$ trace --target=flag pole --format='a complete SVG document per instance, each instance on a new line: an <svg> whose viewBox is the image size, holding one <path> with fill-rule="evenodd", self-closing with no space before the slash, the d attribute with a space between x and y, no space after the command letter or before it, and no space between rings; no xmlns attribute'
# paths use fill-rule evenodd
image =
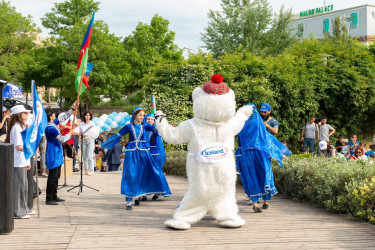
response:
<svg viewBox="0 0 375 250"><path fill-rule="evenodd" d="M40 212L39 189L38 171L37 162L37 153L35 153L33 157L33 164L32 169L36 171L36 186L37 200L37 204L38 218L40 218ZM33 79L31 82L32 87L33 99L33 104L34 102L35 95L34 91L34 88L35 82ZM36 119L36 114L34 114L34 119Z"/></svg>
<svg viewBox="0 0 375 250"><path fill-rule="evenodd" d="M76 102L74 112L73 121L71 129L74 129L75 120L77 113L79 100L80 100L81 89L83 80L84 72L85 72L85 68L83 65L82 73L80 81L79 89Z"/></svg>
<svg viewBox="0 0 375 250"><path fill-rule="evenodd" d="M36 154L32 157L34 158L33 163L33 169L37 170L36 171L36 186L37 200L37 204L38 218L40 218L40 214L39 197L39 189L38 176L39 172L38 174L37 158L37 154Z"/></svg>

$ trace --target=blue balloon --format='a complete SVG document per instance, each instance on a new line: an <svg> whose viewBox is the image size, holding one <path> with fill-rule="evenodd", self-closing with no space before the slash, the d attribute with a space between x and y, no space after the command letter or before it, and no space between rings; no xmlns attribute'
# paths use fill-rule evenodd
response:
<svg viewBox="0 0 375 250"><path fill-rule="evenodd" d="M124 118L125 122L130 121L131 120L131 116L130 115L126 115Z"/></svg>
<svg viewBox="0 0 375 250"><path fill-rule="evenodd" d="M93 120L95 119L92 120L95 125L97 126L97 120Z"/></svg>
<svg viewBox="0 0 375 250"><path fill-rule="evenodd" d="M116 115L112 114L111 114L107 117L113 120L114 119Z"/></svg>
<svg viewBox="0 0 375 250"><path fill-rule="evenodd" d="M125 120L121 120L118 124L122 127L126 124L126 121Z"/></svg>
<svg viewBox="0 0 375 250"><path fill-rule="evenodd" d="M105 122L105 124L109 125L114 121L108 117Z"/></svg>
<svg viewBox="0 0 375 250"><path fill-rule="evenodd" d="M96 117L95 117L91 120L94 122L98 121L100 119Z"/></svg>
<svg viewBox="0 0 375 250"><path fill-rule="evenodd" d="M106 125L105 123L101 128L102 130L106 130L108 127L107 123Z"/></svg>

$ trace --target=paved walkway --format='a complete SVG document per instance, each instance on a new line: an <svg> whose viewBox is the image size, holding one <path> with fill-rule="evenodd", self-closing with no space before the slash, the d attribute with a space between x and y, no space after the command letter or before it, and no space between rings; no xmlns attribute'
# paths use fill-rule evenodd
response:
<svg viewBox="0 0 375 250"><path fill-rule="evenodd" d="M15 220L15 229L10 235L0 235L0 249L107 249L111 248L124 249L142 249L146 248L161 249L221 249L225 248L236 249L244 248L311 249L321 248L350 249L375 249L375 226L349 220L347 216L334 214L325 210L278 196L274 197L268 210L258 214L252 212L251 206L247 205L242 187L238 188L237 198L241 216L247 221L246 225L238 229L225 229L218 227L213 219L207 217L187 231L176 231L165 228L162 223L172 215L187 188L187 181L184 177L168 176L168 180L173 194L171 198L162 198L158 200L142 202L140 207L136 207L131 211L126 211L124 199L119 193L121 173L98 173L92 176L84 176L84 183L101 190L97 192L84 187L82 194L77 195L77 189L72 192L67 193L67 188L59 189L59 196L67 201L57 206L48 206L44 204L46 178L40 178L42 190L40 219L35 216L28 220ZM79 176L77 173L66 180L71 185L79 183Z"/></svg>

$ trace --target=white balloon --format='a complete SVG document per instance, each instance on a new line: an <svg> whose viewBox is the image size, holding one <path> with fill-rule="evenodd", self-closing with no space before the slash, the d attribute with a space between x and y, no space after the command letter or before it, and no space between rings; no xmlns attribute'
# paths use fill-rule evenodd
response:
<svg viewBox="0 0 375 250"><path fill-rule="evenodd" d="M108 118L108 115L104 114L102 115L101 115L99 119L101 120L105 120L104 121Z"/></svg>
<svg viewBox="0 0 375 250"><path fill-rule="evenodd" d="M127 120L126 125L130 124L130 121L128 121Z"/></svg>
<svg viewBox="0 0 375 250"><path fill-rule="evenodd" d="M88 137L92 138L93 139L99 138L98 137L100 132L100 128L99 128L96 126L94 126L94 127L88 130L87 133Z"/></svg>
<svg viewBox="0 0 375 250"><path fill-rule="evenodd" d="M117 123L121 121L122 119L120 115L119 115L115 117L114 121L117 122Z"/></svg>
<svg viewBox="0 0 375 250"><path fill-rule="evenodd" d="M113 121L110 126L110 127L114 129L115 128L116 128L118 124L117 123L116 121Z"/></svg>
<svg viewBox="0 0 375 250"><path fill-rule="evenodd" d="M106 130L108 132L109 132L113 129L109 126L108 127Z"/></svg>
<svg viewBox="0 0 375 250"><path fill-rule="evenodd" d="M97 123L98 128L99 127L103 127L104 123L104 121L103 120L99 120Z"/></svg>

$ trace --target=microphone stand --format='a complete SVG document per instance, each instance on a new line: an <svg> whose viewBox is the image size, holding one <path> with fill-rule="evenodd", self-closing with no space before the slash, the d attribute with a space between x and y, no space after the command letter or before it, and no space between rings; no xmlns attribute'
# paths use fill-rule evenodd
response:
<svg viewBox="0 0 375 250"><path fill-rule="evenodd" d="M65 161L66 157L65 159L66 155L66 151L65 146L64 144L63 146L63 150L64 164L64 184L60 187L57 189L61 189L65 187L73 187L73 185L68 185L66 181L66 159ZM67 143L66 145L70 146L68 143L69 142L65 142ZM74 169L74 166L73 167Z"/></svg>
<svg viewBox="0 0 375 250"><path fill-rule="evenodd" d="M81 141L81 151L80 168L80 175L81 179L79 184L68 190L66 191L68 192L76 188L79 188L78 192L77 196L78 195L83 192L83 186L84 186L91 189L96 191L99 192L99 190L84 184L83 183L83 136L82 136ZM82 135L85 133L92 128L94 127L92 126L87 129L87 130L82 133Z"/></svg>

